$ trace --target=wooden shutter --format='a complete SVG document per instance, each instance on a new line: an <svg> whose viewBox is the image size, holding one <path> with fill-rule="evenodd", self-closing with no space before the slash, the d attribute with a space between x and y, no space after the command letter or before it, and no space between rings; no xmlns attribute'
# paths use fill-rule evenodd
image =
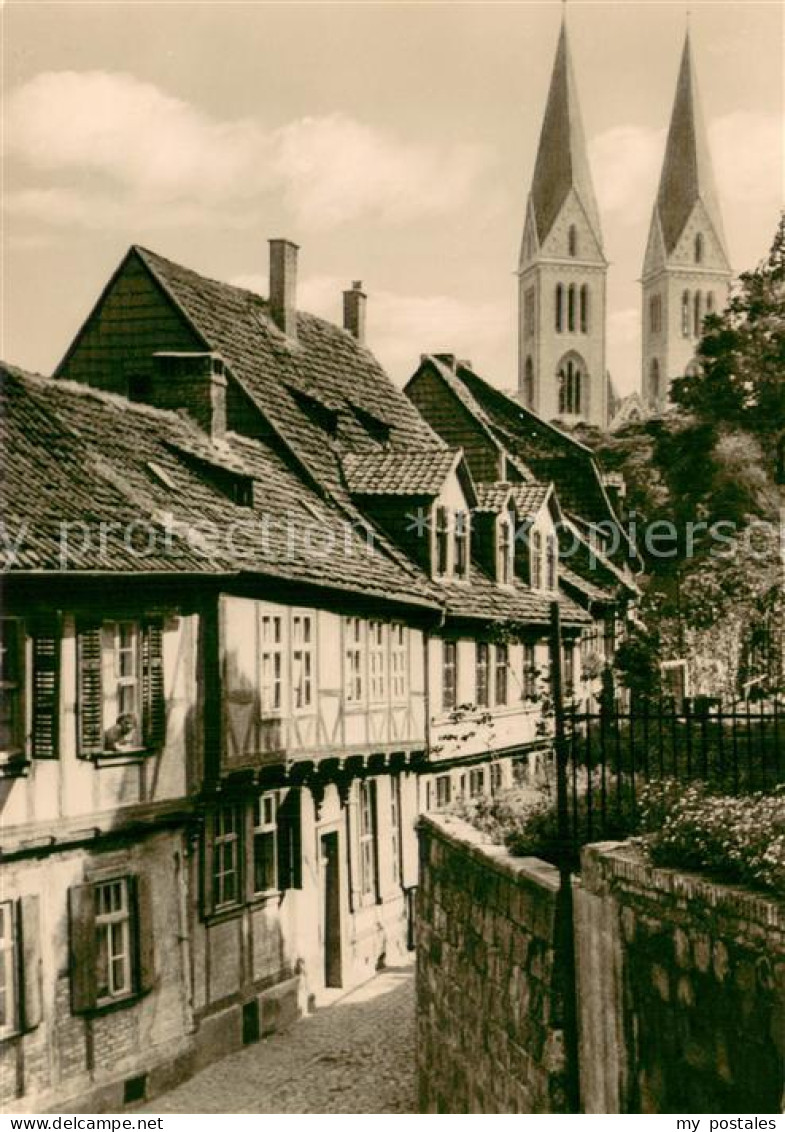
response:
<svg viewBox="0 0 785 1132"><path fill-rule="evenodd" d="M71 990L71 1009L74 1014L82 1014L95 1008L97 996L96 975L95 889L93 885L81 884L70 888L68 892L69 912L69 967Z"/></svg>
<svg viewBox="0 0 785 1132"><path fill-rule="evenodd" d="M301 797L299 788L290 789L284 801L278 809L278 857L279 887L282 891L302 888L302 848L301 825Z"/></svg>
<svg viewBox="0 0 785 1132"><path fill-rule="evenodd" d="M59 626L55 620L46 625L35 625L32 630L32 757L43 759L53 759L59 756L58 735L59 726L60 648Z"/></svg>
<svg viewBox="0 0 785 1132"><path fill-rule="evenodd" d="M77 688L78 708L78 753L80 757L88 757L101 753L104 749L102 668L102 632L99 624L80 626L77 642L78 684Z"/></svg>
<svg viewBox="0 0 785 1132"><path fill-rule="evenodd" d="M379 851L379 836L378 793L376 780L372 780L370 784L371 800L371 809L373 840L372 840L374 864L374 884L375 898L377 903L381 903L381 885Z"/></svg>
<svg viewBox="0 0 785 1132"><path fill-rule="evenodd" d="M40 905L39 898L36 894L22 897L18 903L18 919L19 951L21 968L19 983L22 991L20 1007L20 1028L25 1031L31 1030L38 1026L42 1019L42 963L40 933Z"/></svg>
<svg viewBox="0 0 785 1132"><path fill-rule="evenodd" d="M129 888L130 906L133 911L136 946L135 990L142 994L152 990L155 983L155 946L153 922L152 886L150 877L145 873L129 878Z"/></svg>
<svg viewBox="0 0 785 1132"><path fill-rule="evenodd" d="M210 916L214 911L213 886L214 856L214 836L216 823L214 811L205 816L202 833L201 844L201 852L199 858L201 873L200 883L202 912L204 917Z"/></svg>
<svg viewBox="0 0 785 1132"><path fill-rule="evenodd" d="M163 654L163 633L161 621L148 622L143 631L141 644L142 656L142 707L144 742L148 748L157 750L163 747L165 741L166 725L166 707L164 687Z"/></svg>

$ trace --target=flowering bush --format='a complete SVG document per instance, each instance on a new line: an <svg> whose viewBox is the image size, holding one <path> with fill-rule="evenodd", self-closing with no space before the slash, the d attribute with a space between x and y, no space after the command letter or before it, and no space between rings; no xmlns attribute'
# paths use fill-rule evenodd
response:
<svg viewBox="0 0 785 1132"><path fill-rule="evenodd" d="M771 890L785 897L785 787L780 786L771 793L759 793L734 797L710 792L703 783L686 784L665 780L651 783L642 790L640 801L640 828L645 835L643 843L653 863L683 868L708 871L729 882L746 884Z"/></svg>

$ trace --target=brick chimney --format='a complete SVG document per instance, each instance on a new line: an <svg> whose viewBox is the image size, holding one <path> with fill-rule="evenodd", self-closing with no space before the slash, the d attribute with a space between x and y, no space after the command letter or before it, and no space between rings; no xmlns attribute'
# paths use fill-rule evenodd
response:
<svg viewBox="0 0 785 1132"><path fill-rule="evenodd" d="M343 292L343 317L344 329L351 333L360 344L365 344L365 331L367 296L363 291L361 281L354 281L351 289Z"/></svg>
<svg viewBox="0 0 785 1132"><path fill-rule="evenodd" d="M270 249L269 272L269 291L270 313L273 320L282 332L292 339L297 338L296 315L296 293L298 245L286 239L278 238L269 240Z"/></svg>
<svg viewBox="0 0 785 1132"><path fill-rule="evenodd" d="M215 440L225 435L227 424L226 395L227 382L222 359L217 354L208 352L162 352L154 354L155 366L149 400L152 405L158 408L173 410L185 410L200 428Z"/></svg>

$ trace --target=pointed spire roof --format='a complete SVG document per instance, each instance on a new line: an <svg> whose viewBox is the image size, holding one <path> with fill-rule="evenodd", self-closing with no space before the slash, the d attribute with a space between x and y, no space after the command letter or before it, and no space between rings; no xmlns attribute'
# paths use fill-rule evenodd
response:
<svg viewBox="0 0 785 1132"><path fill-rule="evenodd" d="M667 255L673 251L696 204L700 200L703 204L727 259L724 231L692 57L689 28L686 33L657 199L661 227Z"/></svg>
<svg viewBox="0 0 785 1132"><path fill-rule="evenodd" d="M599 215L589 165L577 90L569 49L566 22L563 18L534 171L531 198L539 243L547 237L571 189L575 191L600 247L602 243Z"/></svg>

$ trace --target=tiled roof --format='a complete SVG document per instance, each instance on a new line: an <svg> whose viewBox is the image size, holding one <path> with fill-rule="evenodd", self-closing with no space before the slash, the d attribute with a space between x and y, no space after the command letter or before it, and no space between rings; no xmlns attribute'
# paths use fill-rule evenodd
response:
<svg viewBox="0 0 785 1132"><path fill-rule="evenodd" d="M562 621L565 625L584 625L592 619L578 605L563 593L553 595L533 590L517 579L513 587L497 586L473 561L469 583L457 581L443 580L440 586L448 614L453 617L474 620L521 623L545 626L549 624L552 600L558 598Z"/></svg>
<svg viewBox="0 0 785 1132"><path fill-rule="evenodd" d="M594 602L613 603L616 599L616 587L604 588L600 585L590 581L567 567L562 562L559 567L560 583L570 590L576 591L583 596Z"/></svg>
<svg viewBox="0 0 785 1132"><path fill-rule="evenodd" d="M343 468L348 489L353 495L368 496L434 496L438 494L460 455L457 451L443 448L408 451L388 451L347 454L343 460Z"/></svg>
<svg viewBox="0 0 785 1132"><path fill-rule="evenodd" d="M356 409L387 425L386 447L410 450L442 448L443 444L399 388L395 386L369 350L346 331L309 313L297 312L297 341L287 338L270 318L268 302L251 291L204 277L139 246L133 249L210 350L220 353L230 371L300 462L329 493L345 495L339 460L347 451L363 450L378 451L382 445L361 425ZM339 414L337 435L329 435L309 418L295 394L313 397Z"/></svg>
<svg viewBox="0 0 785 1132"><path fill-rule="evenodd" d="M512 488L514 501L520 517L529 517L535 515L540 509L552 491L551 484L530 484L514 484Z"/></svg>
<svg viewBox="0 0 785 1132"><path fill-rule="evenodd" d="M477 497L477 503L476 510L480 512L500 513L506 507L511 496L512 489L510 484L505 482L496 482L494 483L480 483L476 485Z"/></svg>
<svg viewBox="0 0 785 1132"><path fill-rule="evenodd" d="M250 573L432 606L437 606L436 590L419 570L375 532L371 544L363 536L358 514L335 505L308 487L267 444L233 435L215 444L185 418L68 382L34 376L4 365L0 370L0 436L5 456L1 489L5 524L11 538L21 530L18 558L11 565L11 571L56 571L62 569L62 523L72 524L66 564L69 571L197 573L209 576ZM210 470L250 478L259 489L251 506L234 501ZM125 546L122 532L139 523L141 554ZM99 524L115 524L114 532L101 542Z"/></svg>

